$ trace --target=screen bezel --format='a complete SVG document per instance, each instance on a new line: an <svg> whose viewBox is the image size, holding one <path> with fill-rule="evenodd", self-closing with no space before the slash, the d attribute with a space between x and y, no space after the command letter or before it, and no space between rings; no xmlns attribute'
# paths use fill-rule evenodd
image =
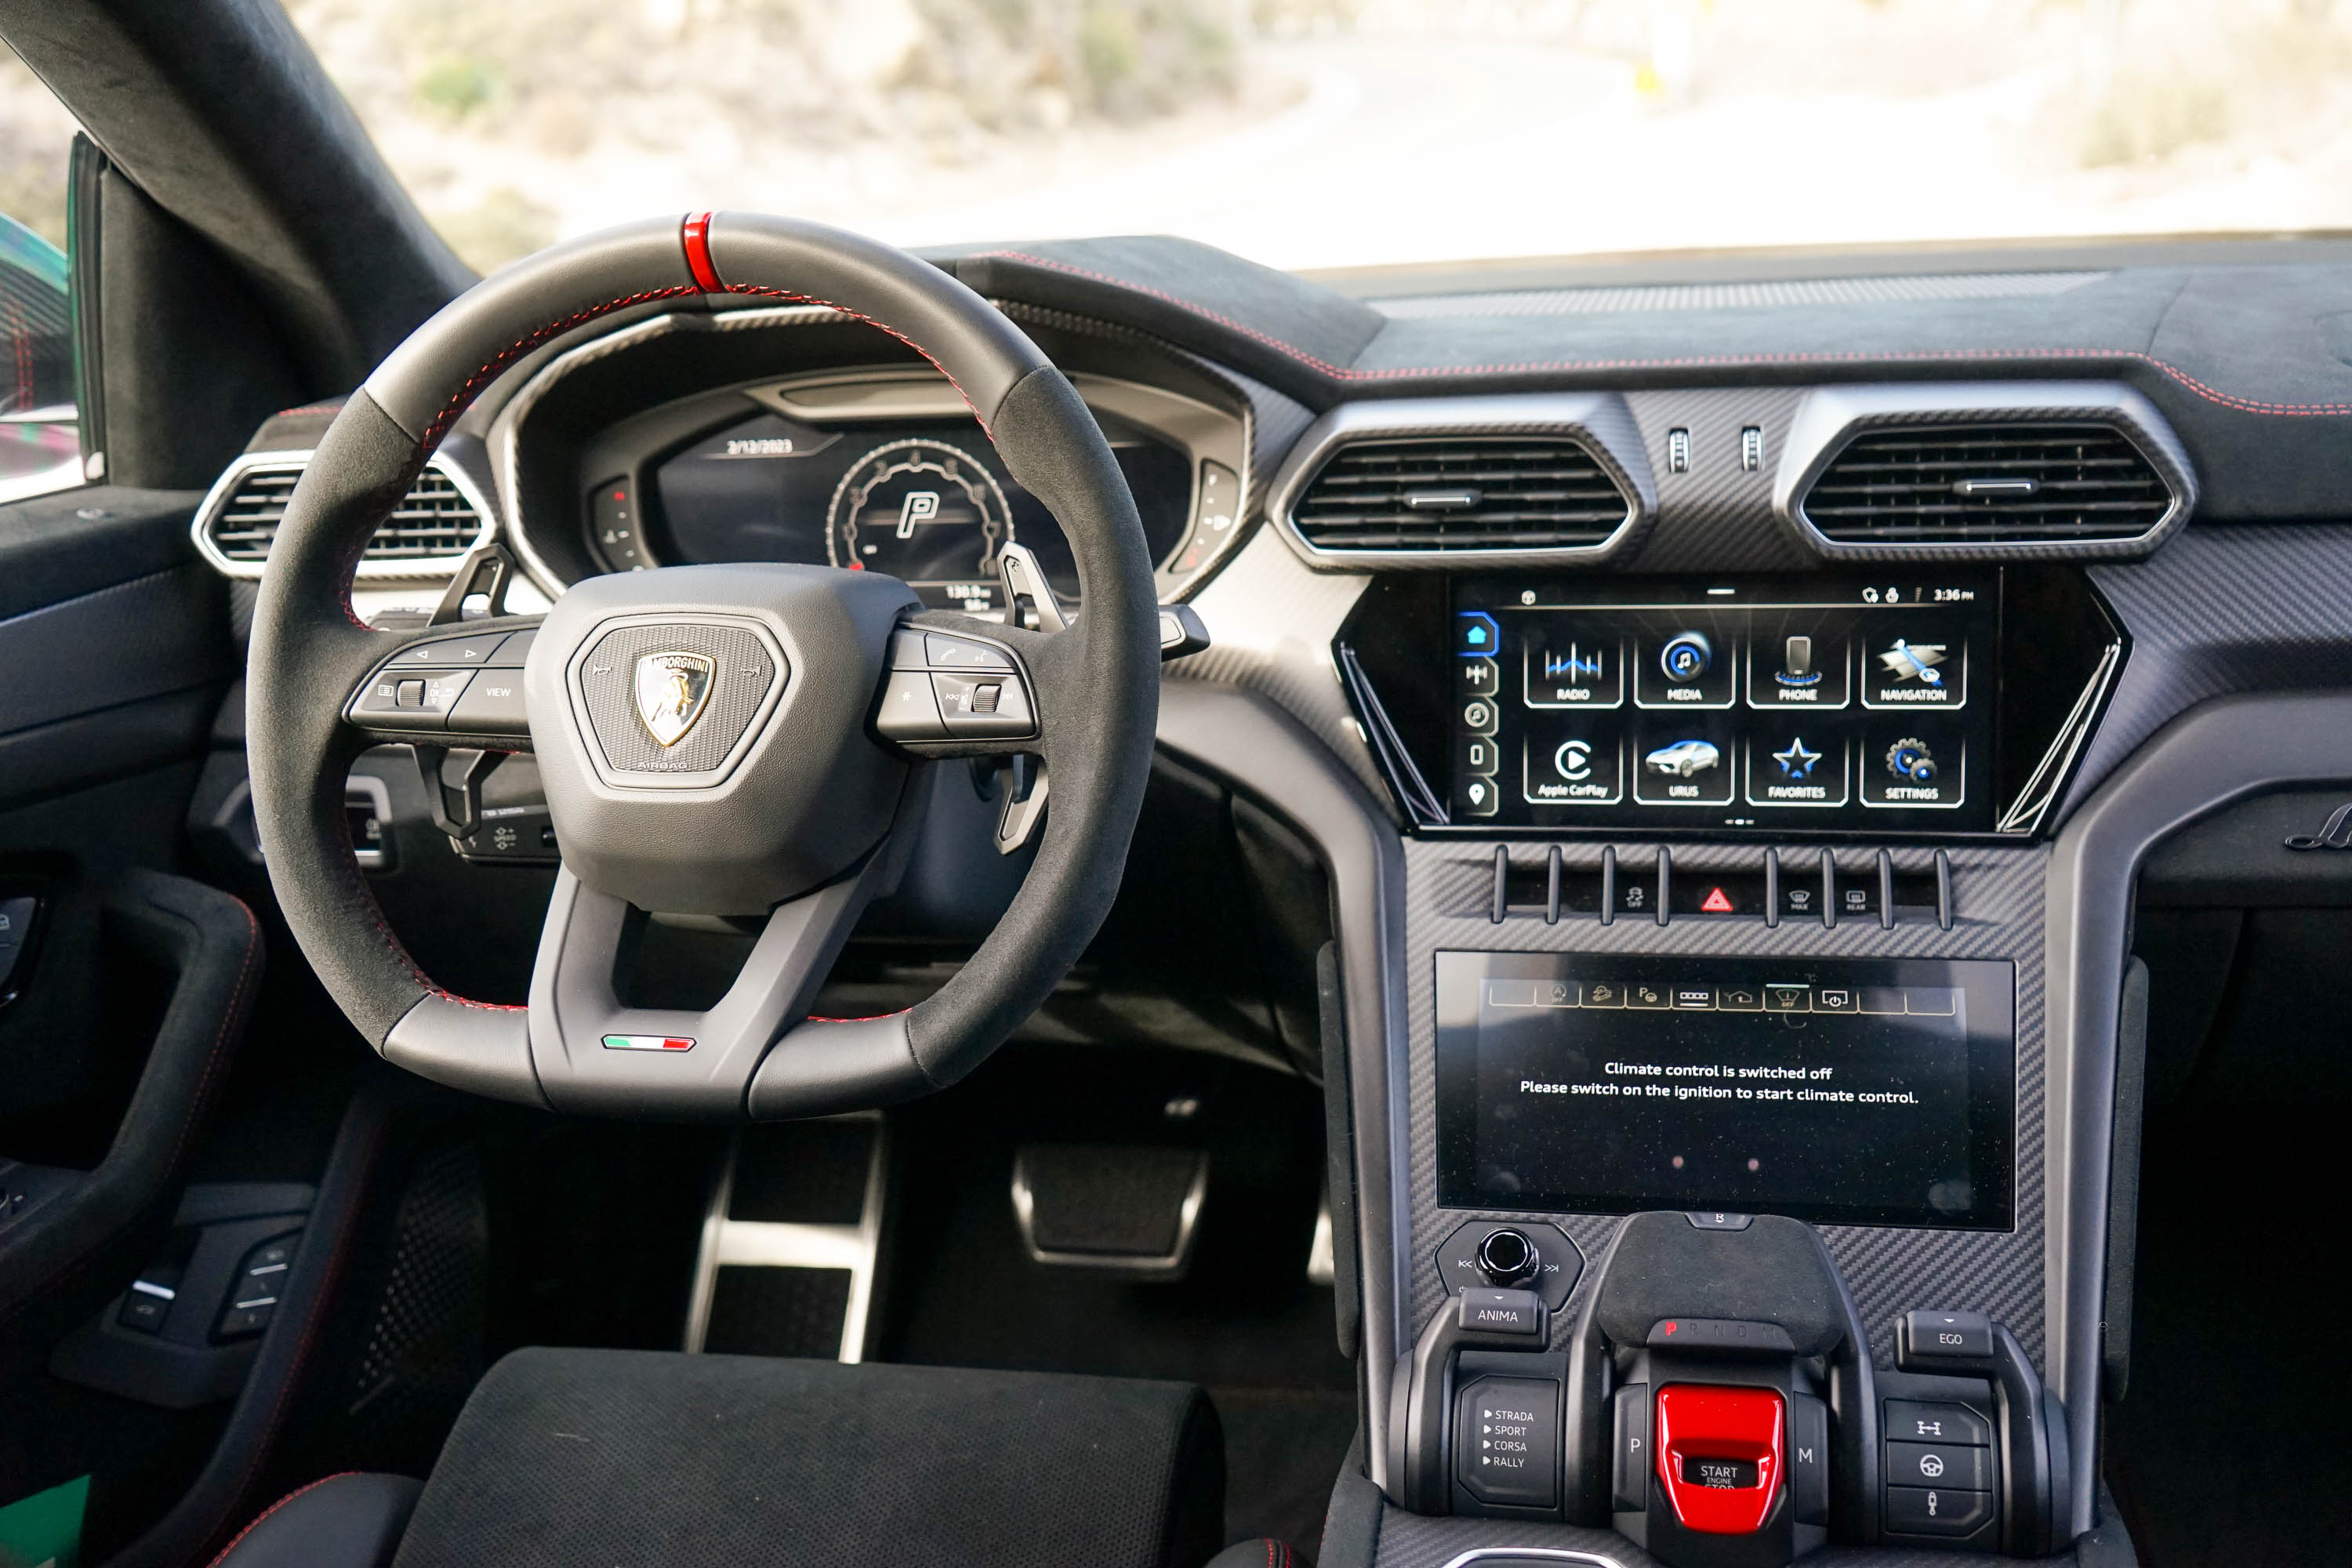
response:
<svg viewBox="0 0 2352 1568"><path fill-rule="evenodd" d="M1476 1086L1479 1000L1486 979L1587 979L1577 967L1605 968L1609 976L1629 984L1839 984L1855 986L1951 986L1966 992L1969 1062L1969 1173L1978 1201L1959 1218L1928 1209L1838 1203L1830 1199L1771 1205L1768 1211L1814 1223L1966 1231L2011 1231L2015 1228L2016 1069L2014 963L2001 960L1876 959L1444 951L1435 954L1435 1086L1436 1160L1440 1207L1536 1214L1625 1214L1649 1209L1755 1208L1752 1199L1698 1194L1662 1194L1626 1184L1580 1192L1494 1194L1479 1191L1475 1179L1479 1111Z"/></svg>

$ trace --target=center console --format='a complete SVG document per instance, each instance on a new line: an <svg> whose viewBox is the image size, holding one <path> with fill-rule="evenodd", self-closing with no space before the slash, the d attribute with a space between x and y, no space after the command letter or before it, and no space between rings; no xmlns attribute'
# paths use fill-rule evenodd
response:
<svg viewBox="0 0 2352 1568"><path fill-rule="evenodd" d="M1388 1331L1371 1468L1388 1509L1378 1561L1403 1564L1502 1551L1766 1568L1823 1546L2053 1554L2086 1527L2079 1470L2087 1411L2072 1406L2076 1301L2049 1267L2059 1141L2050 1126L2046 819L2064 789L2123 657L2123 636L2077 573L2019 567L1771 580L1386 574L1365 589L1331 645L1343 689L1403 823L1392 967L1400 1041L1378 1074L1385 1155L1358 1081L1359 1173L1383 1163L1389 1247L1367 1221L1367 1332Z"/></svg>

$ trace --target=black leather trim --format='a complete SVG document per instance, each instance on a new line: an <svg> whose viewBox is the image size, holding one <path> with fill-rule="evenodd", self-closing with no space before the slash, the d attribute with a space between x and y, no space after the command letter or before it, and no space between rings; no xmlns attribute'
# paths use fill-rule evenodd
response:
<svg viewBox="0 0 2352 1568"><path fill-rule="evenodd" d="M709 228L709 253L717 272L730 294L747 294L784 302L830 305L867 321L929 359L961 393L992 437L1003 405L1016 384L1051 363L1020 330L939 268L897 248L825 226L772 216L722 213L714 216Z"/></svg>
<svg viewBox="0 0 2352 1568"><path fill-rule="evenodd" d="M276 1447L351 1267L363 1208L374 1189L377 1170L403 1118L438 1092L381 1067L365 1078L345 1111L305 1228L306 1243L297 1250L273 1321L205 1466L168 1513L107 1562L105 1568L188 1568L226 1542L260 1502L254 1489L273 1459L283 1458Z"/></svg>
<svg viewBox="0 0 2352 1568"><path fill-rule="evenodd" d="M642 219L558 245L487 279L446 306L383 359L364 383L364 394L398 426L427 451L496 375L551 339L612 311L667 298L700 300L701 292L688 273L679 238L679 217Z"/></svg>
<svg viewBox="0 0 2352 1568"><path fill-rule="evenodd" d="M907 1013L872 1018L809 1020L796 1026L764 1058L753 1078L747 1102L750 1116L756 1121L790 1120L884 1106L916 1098L940 1086L925 1074L908 1042Z"/></svg>
<svg viewBox="0 0 2352 1568"><path fill-rule="evenodd" d="M12 1226L0 1254L0 1343L32 1344L89 1311L122 1283L108 1270L129 1271L143 1260L131 1252L153 1240L145 1228L171 1199L241 1037L265 958L258 926L242 901L192 880L142 870L128 873L108 900L109 920L124 939L173 972L173 987L140 1079L107 1153L96 1170ZM29 1321L37 1302L45 1325Z"/></svg>
<svg viewBox="0 0 2352 1568"><path fill-rule="evenodd" d="M211 1568L381 1568L391 1560L422 1489L422 1483L408 1477L349 1471L323 1479L288 1495L257 1518L214 1562Z"/></svg>
<svg viewBox="0 0 2352 1568"><path fill-rule="evenodd" d="M424 456L416 442L362 392L352 395L327 433L288 507L257 599L247 669L247 753L256 821L282 912L302 950L355 1026L379 1049L394 1024L435 988L394 938L353 860L344 817L344 779L360 742L340 721L347 698L380 656L385 640L350 616L348 595L357 552L413 480Z"/></svg>

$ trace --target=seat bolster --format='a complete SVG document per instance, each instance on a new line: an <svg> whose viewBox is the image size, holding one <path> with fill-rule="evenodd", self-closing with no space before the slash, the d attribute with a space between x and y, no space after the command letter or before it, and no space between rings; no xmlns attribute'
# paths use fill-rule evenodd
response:
<svg viewBox="0 0 2352 1568"><path fill-rule="evenodd" d="M392 1558L423 1487L418 1480L396 1475L347 1472L319 1479L286 1496L256 1519L213 1562L212 1568L383 1568Z"/></svg>

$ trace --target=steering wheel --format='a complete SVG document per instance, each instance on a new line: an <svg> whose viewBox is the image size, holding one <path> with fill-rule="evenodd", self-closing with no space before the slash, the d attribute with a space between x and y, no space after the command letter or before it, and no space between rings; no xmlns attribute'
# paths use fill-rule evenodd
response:
<svg viewBox="0 0 2352 1568"><path fill-rule="evenodd" d="M702 214L625 226L555 247L481 282L422 325L351 397L320 443L286 509L259 590L248 658L248 762L260 843L287 922L331 996L389 1061L456 1088L567 1111L672 1117L781 1119L875 1107L944 1088L971 1069L1049 995L1097 929L1116 893L1150 763L1159 690L1160 632L1151 563L1130 494L1092 415L1060 372L1001 313L940 268L898 249L821 226L770 216ZM1062 523L1076 562L1084 615L1051 632L924 608L907 584L877 573L786 564L685 566L591 578L569 589L543 621L494 619L394 634L369 629L350 606L354 564L454 421L498 374L569 330L635 305L728 295L824 306L885 331L930 361L963 397L1009 469ZM535 752L562 856L524 1008L467 1000L434 985L390 931L357 866L346 823L345 774L361 749L388 742ZM996 928L946 985L908 1011L863 1020L809 1017L807 1007L860 912L902 865L924 761L1012 753L1039 758L1053 792L1036 855ZM644 910L765 920L737 982L707 1013L633 1008L617 995L615 974ZM461 696L511 692L519 661L521 710ZM1040 619L1059 622L1040 583Z"/></svg>

